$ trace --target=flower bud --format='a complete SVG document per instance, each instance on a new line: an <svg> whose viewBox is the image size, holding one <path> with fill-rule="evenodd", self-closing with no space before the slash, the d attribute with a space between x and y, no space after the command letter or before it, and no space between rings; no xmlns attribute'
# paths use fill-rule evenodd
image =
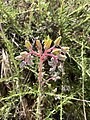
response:
<svg viewBox="0 0 90 120"><path fill-rule="evenodd" d="M54 42L55 47L56 46L59 46L61 40L61 36L57 38Z"/></svg>
<svg viewBox="0 0 90 120"><path fill-rule="evenodd" d="M27 40L25 42L25 46L29 51L32 47L31 43Z"/></svg>
<svg viewBox="0 0 90 120"><path fill-rule="evenodd" d="M42 48L42 44L41 46L40 40L36 40L36 45L38 50L41 50Z"/></svg>
<svg viewBox="0 0 90 120"><path fill-rule="evenodd" d="M22 52L19 54L23 57L24 57L28 54L25 50L24 52Z"/></svg>
<svg viewBox="0 0 90 120"><path fill-rule="evenodd" d="M65 53L67 53L69 51L69 47L61 47L61 50Z"/></svg>
<svg viewBox="0 0 90 120"><path fill-rule="evenodd" d="M66 57L67 59L66 55L64 55L60 54L58 58L59 60L64 61L65 61Z"/></svg>
<svg viewBox="0 0 90 120"><path fill-rule="evenodd" d="M52 41L49 37L48 39L45 39L44 42L44 49L49 49L51 45Z"/></svg>
<svg viewBox="0 0 90 120"><path fill-rule="evenodd" d="M15 59L18 60L23 60L23 58L20 54L19 56L16 56Z"/></svg>
<svg viewBox="0 0 90 120"><path fill-rule="evenodd" d="M57 48L56 48L51 52L55 55L57 55L61 53L61 49Z"/></svg>

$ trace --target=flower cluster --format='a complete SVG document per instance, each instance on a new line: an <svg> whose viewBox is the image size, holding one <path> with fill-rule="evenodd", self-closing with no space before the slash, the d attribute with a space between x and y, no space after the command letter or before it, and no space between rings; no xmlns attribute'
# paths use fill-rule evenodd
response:
<svg viewBox="0 0 90 120"><path fill-rule="evenodd" d="M49 37L48 35L47 39L44 40L44 52L42 49L43 45L41 44L40 40L36 40L36 45L37 51L34 51L33 48L32 44L28 41L26 39L25 44L26 49L27 47L28 53L27 51L21 52L19 56L15 57L16 60L20 60L22 61L20 65L22 67L27 64L29 65L33 65L34 64L33 61L33 56L35 56L39 57L39 58L42 63L48 58L46 57L51 57L51 61L49 63L50 66L54 66L55 70L58 63L58 61L64 61L66 58L66 53L68 52L69 48L67 47L61 47L60 45L61 37L59 37L54 41L54 45L51 47L52 42L53 42Z"/></svg>

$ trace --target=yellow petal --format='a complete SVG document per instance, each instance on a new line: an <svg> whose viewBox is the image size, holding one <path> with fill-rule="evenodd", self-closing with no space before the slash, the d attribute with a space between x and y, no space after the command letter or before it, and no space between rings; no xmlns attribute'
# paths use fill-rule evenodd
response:
<svg viewBox="0 0 90 120"><path fill-rule="evenodd" d="M54 42L55 47L56 46L59 46L61 40L61 36L57 38Z"/></svg>
<svg viewBox="0 0 90 120"><path fill-rule="evenodd" d="M25 42L25 47L29 50L30 50L32 46L30 42L27 40Z"/></svg>
<svg viewBox="0 0 90 120"><path fill-rule="evenodd" d="M42 49L42 44L41 46L40 40L36 40L36 45L39 51L40 50Z"/></svg>
<svg viewBox="0 0 90 120"><path fill-rule="evenodd" d="M61 49L55 48L57 49L55 49L51 52L55 55L57 55L61 53Z"/></svg>
<svg viewBox="0 0 90 120"><path fill-rule="evenodd" d="M51 45L52 41L49 37L48 38L44 40L44 49L49 49Z"/></svg>

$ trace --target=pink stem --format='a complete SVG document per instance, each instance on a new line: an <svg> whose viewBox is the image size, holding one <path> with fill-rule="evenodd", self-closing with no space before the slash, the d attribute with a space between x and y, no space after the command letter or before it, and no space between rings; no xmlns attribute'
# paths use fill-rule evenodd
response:
<svg viewBox="0 0 90 120"><path fill-rule="evenodd" d="M45 54L45 56L48 56L53 57L58 63L57 59L58 57L52 54Z"/></svg>
<svg viewBox="0 0 90 120"><path fill-rule="evenodd" d="M40 58L40 53L38 53L33 50L27 54L29 55L34 54L32 55L39 56Z"/></svg>
<svg viewBox="0 0 90 120"><path fill-rule="evenodd" d="M51 46L51 48L44 51L44 55L45 54L52 51L55 47L54 45L52 48Z"/></svg>

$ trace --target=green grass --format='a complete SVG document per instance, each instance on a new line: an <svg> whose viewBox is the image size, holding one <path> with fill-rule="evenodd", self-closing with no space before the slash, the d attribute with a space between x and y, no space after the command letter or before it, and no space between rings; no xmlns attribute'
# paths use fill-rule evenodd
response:
<svg viewBox="0 0 90 120"><path fill-rule="evenodd" d="M19 66L20 62L16 61L15 58L21 51L26 50L24 46L25 39L29 41L34 44L35 39L39 39L42 41L48 34L53 41L59 36L62 36L61 42L61 46L66 46L70 48L67 58L64 63L64 71L66 75L62 76L59 70L55 71L61 78L55 81L51 80L43 86L43 97L41 105L42 113L43 120L64 120L68 119L79 120L90 120L90 94L89 96L90 90L90 60L90 13L89 8L90 6L89 1L83 0L84 1L78 0L58 0L60 1L53 0L45 2L45 0L40 0L36 2L35 0L28 0L23 2L23 0L19 1L15 0L10 0L7 4L1 0L0 3L0 120L8 120L12 119L17 120L17 119L30 120L36 120L37 113L38 84L37 80L38 76L38 60L36 57L34 60L35 66L26 66L22 70ZM49 71L49 67L46 61L44 65L44 70L45 74L43 80L44 81L48 80L51 74ZM3 55L2 50L4 50L6 60ZM10 66L6 65L7 61ZM3 67L2 65L3 62Z"/></svg>

